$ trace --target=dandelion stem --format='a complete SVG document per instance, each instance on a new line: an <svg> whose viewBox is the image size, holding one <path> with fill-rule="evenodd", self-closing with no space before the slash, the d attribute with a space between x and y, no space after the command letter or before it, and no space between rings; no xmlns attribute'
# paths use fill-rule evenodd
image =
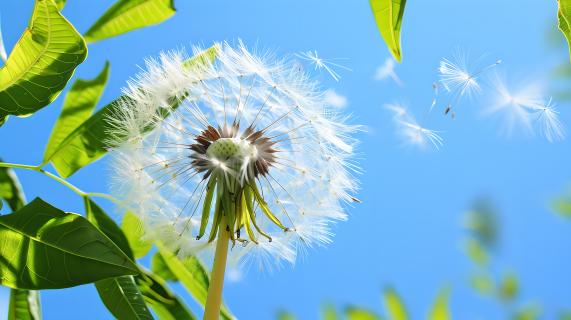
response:
<svg viewBox="0 0 571 320"><path fill-rule="evenodd" d="M220 316L220 310L225 272L229 242L229 232L226 230L227 226L227 221L225 216L222 217L219 227L218 237L212 271L205 307L205 311L203 320L218 320Z"/></svg>
<svg viewBox="0 0 571 320"><path fill-rule="evenodd" d="M102 197L110 200L116 203L120 203L117 199L108 195L99 193L86 193L67 181L51 173L41 169L45 164L42 164L38 166L23 165L19 164L3 163L0 162L0 167L18 168L36 171L41 173L63 184L71 189L78 194L83 197Z"/></svg>

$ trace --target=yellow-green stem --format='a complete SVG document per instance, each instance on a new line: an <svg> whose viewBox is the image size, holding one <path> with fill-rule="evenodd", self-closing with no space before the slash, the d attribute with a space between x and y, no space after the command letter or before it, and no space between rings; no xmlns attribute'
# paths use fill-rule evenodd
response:
<svg viewBox="0 0 571 320"><path fill-rule="evenodd" d="M222 298L223 287L229 242L229 232L226 230L227 226L227 221L225 216L222 216L219 226L218 237L215 255L208 292L203 320L219 320L220 314L220 309Z"/></svg>
<svg viewBox="0 0 571 320"><path fill-rule="evenodd" d="M89 196L96 197L102 197L110 200L116 203L120 203L118 200L108 195L99 193L86 193L67 181L51 173L41 169L45 164L42 164L38 166L33 166L17 164L6 163L0 162L0 167L18 168L23 169L31 170L39 172L65 185L83 197Z"/></svg>

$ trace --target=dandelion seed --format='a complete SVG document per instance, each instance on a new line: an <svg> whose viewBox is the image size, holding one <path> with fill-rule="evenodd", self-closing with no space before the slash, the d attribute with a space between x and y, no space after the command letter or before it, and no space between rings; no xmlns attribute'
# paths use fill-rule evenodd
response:
<svg viewBox="0 0 571 320"><path fill-rule="evenodd" d="M391 76L396 83L402 88L406 88L406 84L403 83L398 76L394 71L394 66L395 64L393 59L391 58L387 58L384 65L377 68L377 72L375 76L376 81L377 80L381 80L387 77L387 76Z"/></svg>
<svg viewBox="0 0 571 320"><path fill-rule="evenodd" d="M449 105L445 111L445 115L447 115L451 108L451 105Z"/></svg>
<svg viewBox="0 0 571 320"><path fill-rule="evenodd" d="M435 95L439 94L438 93L438 88L435 82L433 82L433 87L435 91Z"/></svg>
<svg viewBox="0 0 571 320"><path fill-rule="evenodd" d="M160 243L183 258L212 251L231 240L233 248L232 262L253 261L261 269L277 266L284 260L295 263L297 254L313 244L320 246L331 241L326 237L317 237L306 243L297 240L307 239L306 228L321 228L324 223L346 219L343 203L354 203L353 193L358 189L358 182L353 175L360 172L354 161L354 148L359 142L351 136L359 127L350 123L351 116L343 114L340 109L330 107L325 94L319 90L319 83L300 70L295 60L275 59L275 53L250 51L241 41L236 48L226 43L220 45L214 64L184 64L189 58L185 51L162 53L159 58L147 60L147 69L132 80L124 91L129 98L120 101L110 121L113 140L109 141L114 170L113 191L142 222L146 240ZM200 54L200 48L192 47L195 54ZM318 67L324 62L316 60Z"/></svg>
<svg viewBox="0 0 571 320"><path fill-rule="evenodd" d="M469 55L456 48L456 52L452 52L454 59L454 63L445 58L441 61L439 70L441 74L441 81L444 87L450 94L454 94L453 103L457 98L459 103L461 104L463 99L467 99L478 98L482 94L482 90L478 82L476 76L485 70L499 64L501 60L487 67L475 72L476 67L488 54L483 55L469 66L468 65L468 61Z"/></svg>
<svg viewBox="0 0 571 320"><path fill-rule="evenodd" d="M535 112L530 115L529 121L535 123L535 126L540 135L546 138L551 142L564 140L567 134L567 130L563 123L559 119L557 115L559 112L554 109L555 104L551 105L552 99L550 99L548 103L540 105L536 105L534 108Z"/></svg>
<svg viewBox="0 0 571 320"><path fill-rule="evenodd" d="M439 150L439 145L443 146L441 137L437 134L445 131L436 131L428 129L424 127L430 113L435 104L435 98L423 123L419 126L415 120L414 117L408 114L405 107L401 107L397 108L393 106L386 106L391 110L404 110L403 114L399 116L395 116L395 120L398 126L397 134L400 135L407 144L416 145L420 147L424 147L429 139Z"/></svg>
<svg viewBox="0 0 571 320"><path fill-rule="evenodd" d="M321 73L321 68L325 68L336 81L341 77L333 70L326 64L328 64L342 68L347 70L352 71L352 70L343 66L330 62L330 60L344 60L349 58L332 58L328 59L318 58L317 50L313 52L309 51L306 53L300 52L300 54L294 54L299 57L306 60L313 61L309 65L315 63L317 71L318 68Z"/></svg>

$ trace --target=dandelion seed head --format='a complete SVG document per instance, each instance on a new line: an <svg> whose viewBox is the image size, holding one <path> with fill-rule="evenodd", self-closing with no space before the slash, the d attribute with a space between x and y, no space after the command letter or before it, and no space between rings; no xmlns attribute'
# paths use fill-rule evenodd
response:
<svg viewBox="0 0 571 320"><path fill-rule="evenodd" d="M183 50L168 52L146 60L146 69L129 81L123 91L127 97L118 102L109 120L113 139L108 140L113 175L112 192L122 200L121 204L141 220L145 240L156 242L174 252L182 259L212 252L220 232L228 232L233 243L230 261L240 265L255 264L259 270L279 269L284 261L295 263L297 257L305 257L308 248L317 248L330 242L333 235L326 226L333 221L346 220L345 204L352 204L360 182L353 176L362 172L355 160L355 150L359 143L353 136L359 126L351 124L352 117L330 101L331 91L321 91L319 82L300 68L296 60L277 57L274 51L249 49L240 41L236 48L226 43L218 44L215 62L207 63L200 47L192 47L193 59ZM317 66L328 69L326 61L308 53L305 57L313 59ZM224 216L228 224L228 231L217 227Z"/></svg>

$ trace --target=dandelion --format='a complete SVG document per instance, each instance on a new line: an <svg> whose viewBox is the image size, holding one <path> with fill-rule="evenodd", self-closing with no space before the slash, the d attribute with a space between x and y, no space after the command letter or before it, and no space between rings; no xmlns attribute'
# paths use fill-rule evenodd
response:
<svg viewBox="0 0 571 320"><path fill-rule="evenodd" d="M309 51L306 53L300 52L300 54L294 54L299 57L306 60L313 61L308 65L315 64L316 68L314 69L319 69L321 73L321 68L325 68L336 81L341 77L333 70L326 64L328 64L342 68L347 70L352 71L352 70L343 66L333 63L328 60L333 60L348 59L346 58L334 58L328 59L318 58L317 50L313 52Z"/></svg>
<svg viewBox="0 0 571 320"><path fill-rule="evenodd" d="M384 65L377 68L377 72L375 76L376 81L377 80L381 80L389 76L391 76L396 83L402 88L406 88L406 84L403 83L395 72L394 69L394 60L391 58L387 58Z"/></svg>
<svg viewBox="0 0 571 320"><path fill-rule="evenodd" d="M361 172L354 161L354 149L359 142L350 135L358 130L358 126L350 124L351 116L328 104L325 92L319 90L319 83L301 70L294 60L276 58L274 52L250 50L240 42L236 48L226 43L219 46L214 64L201 62L200 48L192 48L197 57L190 60L184 51L162 53L159 58L147 60L147 69L130 81L124 91L128 98L120 101L111 120L113 139L110 143L114 171L113 190L142 222L145 232L144 239L155 242L184 258L216 250L204 319L217 319L229 244L232 243L231 263L254 263L259 270L279 268L285 260L295 264L298 255L305 257L308 249L328 244L333 235L327 227L330 222L347 219L344 206L357 200L352 195L358 188L359 182L352 175Z"/></svg>
<svg viewBox="0 0 571 320"><path fill-rule="evenodd" d="M535 123L535 126L540 135L548 139L549 142L558 141L562 141L567 134L567 130L564 125L559 119L557 115L559 112L554 109L555 104L551 104L552 100L551 98L548 103L534 106L534 112L529 116L529 121Z"/></svg>
<svg viewBox="0 0 571 320"><path fill-rule="evenodd" d="M439 145L443 146L441 137L437 134L444 131L436 131L428 129L424 127L430 113L435 104L435 99L423 123L419 126L413 116L407 113L407 108L400 105L387 105L386 108L394 112L395 118L394 118L398 126L397 134L399 134L407 144L415 145L423 147L429 139L439 150Z"/></svg>
<svg viewBox="0 0 571 320"><path fill-rule="evenodd" d="M475 72L476 67L488 54L483 55L469 66L468 61L469 56L457 48L456 52L452 52L454 59L454 63L445 58L441 61L439 70L441 74L441 81L444 87L450 94L454 94L452 101L453 102L457 99L460 104L464 98L468 99L477 98L482 94L482 90L478 82L476 76L485 70L499 64L501 60L487 67Z"/></svg>

